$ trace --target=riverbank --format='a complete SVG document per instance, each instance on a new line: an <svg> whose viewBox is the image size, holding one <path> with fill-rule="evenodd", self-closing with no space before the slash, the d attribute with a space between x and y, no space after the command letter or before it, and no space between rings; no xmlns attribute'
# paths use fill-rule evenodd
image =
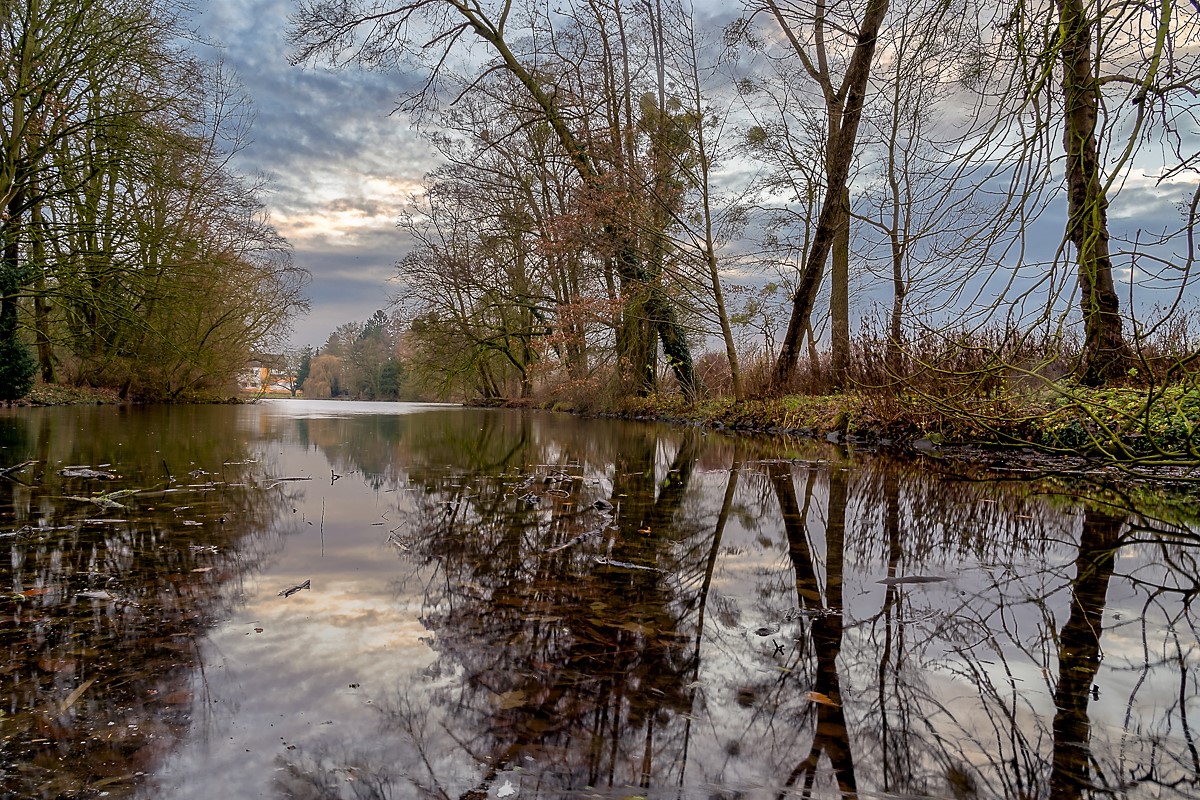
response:
<svg viewBox="0 0 1200 800"><path fill-rule="evenodd" d="M1006 460L1042 470L1085 469L1135 467L1169 477L1186 477L1200 469L1200 390L1182 386L1095 389L1058 383L1033 392L950 397L914 394L905 396L852 392L830 395L793 395L736 400L718 396L689 404L677 393L620 399L603 406L574 406L559 398L553 402L515 401L486 404L545 408L588 416L660 421L669 423L769 435L792 435L862 446L883 447L927 453L954 454L956 458L1002 466ZM123 402L114 389L39 384L15 406L99 405Z"/></svg>
<svg viewBox="0 0 1200 800"><path fill-rule="evenodd" d="M63 384L47 384L37 383L26 396L11 403L12 406L24 407L35 406L92 405L100 405L119 404L123 402L117 390L113 389Z"/></svg>
<svg viewBox="0 0 1200 800"><path fill-rule="evenodd" d="M37 383L25 397L12 401L9 405L15 407L36 407L78 405L97 405L136 404L138 401L121 398L119 391L113 388ZM187 403L228 403L253 402L262 396L248 394L243 396L229 397L192 398L176 401Z"/></svg>
<svg viewBox="0 0 1200 800"><path fill-rule="evenodd" d="M1020 469L1055 470L1072 469L1129 471L1132 467L1170 478L1187 478L1200 469L1200 391L1181 386L1092 389L1071 385L1060 385L1034 393L947 398L916 395L901 397L854 393L820 396L794 395L736 401L730 398L712 398L689 404L679 394L630 398L609 409L576 409L556 402L554 409L594 416L661 421L712 429L801 436L857 445L954 454L957 458L1000 466L1007 460L1020 462Z"/></svg>

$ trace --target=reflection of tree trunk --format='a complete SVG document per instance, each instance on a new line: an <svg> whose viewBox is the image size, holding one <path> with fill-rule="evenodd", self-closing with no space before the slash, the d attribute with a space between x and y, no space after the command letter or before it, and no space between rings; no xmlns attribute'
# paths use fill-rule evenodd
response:
<svg viewBox="0 0 1200 800"><path fill-rule="evenodd" d="M1100 638L1108 584L1113 571L1120 532L1125 519L1092 509L1085 509L1076 565L1076 575L1072 584L1070 615L1059 636L1059 673L1055 697L1056 712L1053 723L1053 754L1050 796L1058 800L1080 797L1094 783L1088 778L1093 762L1089 750L1090 728L1088 704L1093 682L1101 661Z"/></svg>
<svg viewBox="0 0 1200 800"><path fill-rule="evenodd" d="M663 480L649 520L653 534L661 535L659 528L670 526L672 519L681 507L693 473L693 469L697 459L696 450L699 436L695 430L688 430L668 469L667 474Z"/></svg>
<svg viewBox="0 0 1200 800"><path fill-rule="evenodd" d="M797 588L801 608L824 608L825 604L816 574L808 540L806 521L812 490L811 472L806 482L804 508L800 507L797 497L791 469L786 463L770 463L767 468L780 504L782 519L789 545L789 556L797 576Z"/></svg>
<svg viewBox="0 0 1200 800"><path fill-rule="evenodd" d="M894 778L903 778L902 771L908 763L907 753L891 755L891 731L889 713L889 698L898 697L898 692L888 692L888 677L899 675L899 659L903 652L903 626L898 622L902 613L903 593L899 585L891 585L886 588L885 599L880 615L885 625L884 647L880 657L877 683L880 720L880 737L885 791L892 791ZM899 480L895 472L889 468L883 478L885 498L884 507L884 527L888 548L887 577L896 577L902 554L899 518ZM893 650L896 654L897 664L892 664Z"/></svg>
<svg viewBox="0 0 1200 800"><path fill-rule="evenodd" d="M792 771L784 786L790 788L803 780L806 789L812 787L821 754L828 758L843 797L852 797L857 793L853 759L840 691L840 677L837 664L843 633L842 586L845 522L848 488L846 472L834 466L830 468L828 510L825 534L826 550L825 613L814 619L810 629L816 658L812 690L815 694L816 727L809 753ZM806 509L803 513L797 503L790 468L785 465L771 465L771 477L779 500L789 543L789 554L796 572L797 597L801 604L821 596L805 524Z"/></svg>
<svg viewBox="0 0 1200 800"><path fill-rule="evenodd" d="M733 499L736 493L738 474L741 467L740 458L735 454L729 474L721 507L717 520L698 596L695 642L692 658L692 685L696 684L699 679L701 663L701 652L708 596L723 537L723 533L733 506ZM693 713L688 715L685 727L683 748L680 764L680 780L682 784L688 761L693 718L695 714L695 689L692 690Z"/></svg>

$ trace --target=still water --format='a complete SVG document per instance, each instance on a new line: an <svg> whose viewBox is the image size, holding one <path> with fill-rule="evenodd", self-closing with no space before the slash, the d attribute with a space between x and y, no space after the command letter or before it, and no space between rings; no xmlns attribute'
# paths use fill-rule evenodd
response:
<svg viewBox="0 0 1200 800"><path fill-rule="evenodd" d="M276 401L244 406L0 410L0 669L0 796L16 798L465 798L777 798L798 797L1163 798L1200 796L1200 640L1196 617L1200 538L1191 504L1069 483L989 482L814 442L734 437L692 429L534 413L393 404Z"/></svg>

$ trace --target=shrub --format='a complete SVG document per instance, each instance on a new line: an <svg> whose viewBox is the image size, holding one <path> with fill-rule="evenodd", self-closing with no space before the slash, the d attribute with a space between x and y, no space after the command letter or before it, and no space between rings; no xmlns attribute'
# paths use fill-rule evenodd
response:
<svg viewBox="0 0 1200 800"><path fill-rule="evenodd" d="M29 393L33 386L37 365L35 360L27 348L14 336L0 340L0 400L11 401L23 398Z"/></svg>

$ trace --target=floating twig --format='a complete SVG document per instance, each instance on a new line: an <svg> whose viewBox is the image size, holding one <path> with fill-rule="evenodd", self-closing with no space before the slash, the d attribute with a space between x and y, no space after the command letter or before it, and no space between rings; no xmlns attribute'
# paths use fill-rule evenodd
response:
<svg viewBox="0 0 1200 800"><path fill-rule="evenodd" d="M33 464L38 463L34 460L28 460L6 468L0 468L0 478L6 478L12 480L17 480L12 476L16 473Z"/></svg>
<svg viewBox="0 0 1200 800"><path fill-rule="evenodd" d="M135 489L124 489L98 495L93 497L71 496L64 496L68 499L93 503L104 509L125 509L128 507L120 503L116 502L116 498L120 498L132 495L137 493L141 490Z"/></svg>
<svg viewBox="0 0 1200 800"><path fill-rule="evenodd" d="M61 477L107 480L115 480L118 476L114 473L95 469L88 467L68 467L59 470L58 473Z"/></svg>
<svg viewBox="0 0 1200 800"><path fill-rule="evenodd" d="M878 580L876 583L888 586L893 586L905 584L922 584L948 581L947 577L937 576L912 575L906 576L890 577Z"/></svg>
<svg viewBox="0 0 1200 800"><path fill-rule="evenodd" d="M656 572L662 573L664 570L654 567L640 565L608 558L601 556L596 556L595 560L597 564L615 567L638 570Z"/></svg>
<svg viewBox="0 0 1200 800"><path fill-rule="evenodd" d="M581 543L590 538L597 537L602 534L603 529L595 529L583 533L576 536L562 544L544 549L542 552L548 554L555 553Z"/></svg>
<svg viewBox="0 0 1200 800"><path fill-rule="evenodd" d="M280 591L277 596L288 597L302 590L311 590L311 580L305 580L304 582Z"/></svg>

